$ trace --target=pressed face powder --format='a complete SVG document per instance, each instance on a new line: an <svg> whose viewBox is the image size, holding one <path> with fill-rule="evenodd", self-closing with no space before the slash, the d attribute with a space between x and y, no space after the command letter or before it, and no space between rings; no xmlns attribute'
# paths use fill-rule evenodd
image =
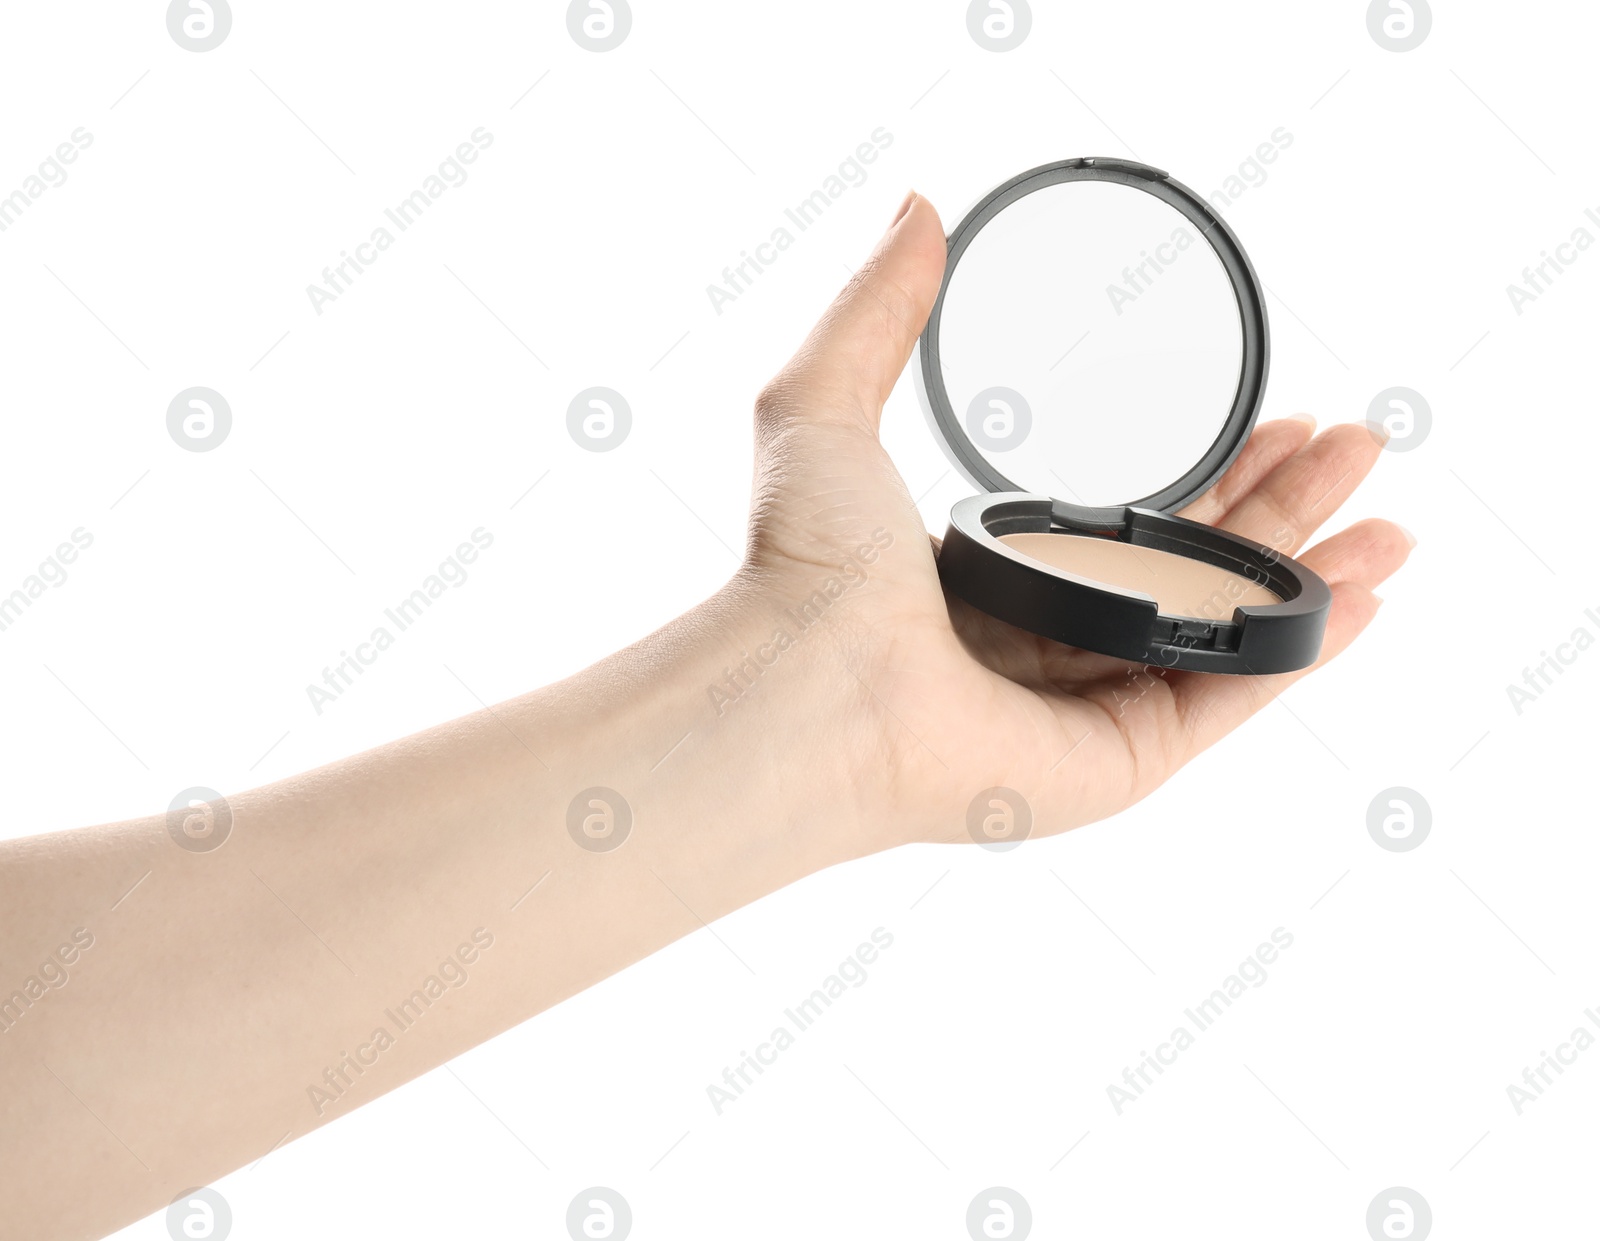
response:
<svg viewBox="0 0 1600 1241"><path fill-rule="evenodd" d="M1057 532L1038 532L1000 535L999 541L1025 556L1066 573L1120 589L1137 591L1154 597L1161 614L1215 621L1228 621L1236 606L1271 605L1283 601L1274 592L1222 567L1188 557L1104 537Z"/></svg>

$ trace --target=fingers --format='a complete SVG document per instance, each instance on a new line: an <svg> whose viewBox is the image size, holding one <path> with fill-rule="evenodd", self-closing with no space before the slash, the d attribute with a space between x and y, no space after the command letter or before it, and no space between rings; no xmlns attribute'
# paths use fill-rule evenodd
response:
<svg viewBox="0 0 1600 1241"><path fill-rule="evenodd" d="M1372 591L1405 563L1415 542L1400 525L1375 518L1359 523L1313 547L1299 559L1330 584L1333 598L1322 648L1315 665L1297 672L1273 676L1229 676L1199 673L1185 674L1173 684L1174 699L1188 740L1190 757L1209 747L1273 699L1296 680L1321 667L1345 650L1373 619L1382 601Z"/></svg>
<svg viewBox="0 0 1600 1241"><path fill-rule="evenodd" d="M942 278L947 244L938 214L927 200L912 192L875 250L823 315L799 351L757 399L758 417L854 422L876 432L883 405L907 361L929 315Z"/></svg>
<svg viewBox="0 0 1600 1241"><path fill-rule="evenodd" d="M1327 518L1350 496L1378 459L1383 440L1364 424L1339 424L1323 432L1270 471L1215 524L1248 539L1289 554L1295 553Z"/></svg>
<svg viewBox="0 0 1600 1241"><path fill-rule="evenodd" d="M1359 522L1305 552L1299 560L1330 584L1348 582L1374 587L1402 566L1416 542L1405 529L1393 522L1380 519L1368 519Z"/></svg>
<svg viewBox="0 0 1600 1241"><path fill-rule="evenodd" d="M1212 488L1178 513L1183 518L1214 525L1274 469L1306 444L1315 429L1315 420L1308 414L1262 424L1257 427L1240 455Z"/></svg>

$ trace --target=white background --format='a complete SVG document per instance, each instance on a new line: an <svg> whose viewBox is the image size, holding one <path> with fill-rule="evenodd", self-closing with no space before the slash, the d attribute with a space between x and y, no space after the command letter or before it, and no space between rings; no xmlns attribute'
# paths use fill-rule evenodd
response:
<svg viewBox="0 0 1600 1241"><path fill-rule="evenodd" d="M1030 166L1078 154L1134 155L1210 193L1280 126L1295 140L1227 212L1270 292L1274 354L1265 412L1355 421L1394 384L1426 395L1434 427L1414 451L1388 454L1337 524L1381 512L1414 529L1421 543L1364 641L1128 814L1012 853L915 847L814 877L716 926L754 976L703 931L460 1059L450 1072L436 1072L222 1181L238 1237L561 1236L568 1200L596 1183L628 1197L638 1237L964 1237L967 1203L985 1186L1012 1186L1032 1203L1035 1236L1365 1237L1367 1204L1389 1185L1424 1194L1441 1238L1567 1235L1591 1209L1600 1050L1587 1054L1519 1117L1505 1090L1600 1003L1592 904L1595 650L1518 715L1505 689L1581 626L1600 637L1590 490L1597 446L1593 364L1600 254L1591 249L1519 317L1505 288L1600 208L1592 69L1600 14L1590 5L1439 4L1426 42L1396 54L1369 37L1363 3L1042 5L1021 47L994 54L968 36L964 4L636 5L630 37L602 55L576 45L559 4L237 4L228 40L199 55L174 45L160 3L6 6L0 48L0 193L10 193L80 125L94 143L0 238L4 435L0 467L0 593L10 593L77 526L94 536L68 576L0 635L7 834L24 835L157 811L187 785L244 790L473 709L563 676L655 627L714 590L734 566L749 491L749 405L915 186L953 223L989 187ZM495 535L470 577L319 717L304 690L478 525ZM704 1090L879 925L895 937L868 977L719 1118ZM1105 1091L1278 926L1295 945L1139 1102L1116 1115ZM494 143L418 224L319 317L304 290L481 125ZM719 316L705 290L880 126L894 136L868 177ZM908 376L886 410L883 435L933 530L964 491L929 438ZM615 452L584 452L565 431L568 400L593 384L625 394L635 426ZM225 394L234 428L215 451L183 452L166 433L167 402L193 384ZM1366 830L1367 805L1389 786L1414 788L1432 808L1432 834L1411 853L1381 850ZM122 1235L165 1237L159 1215Z"/></svg>

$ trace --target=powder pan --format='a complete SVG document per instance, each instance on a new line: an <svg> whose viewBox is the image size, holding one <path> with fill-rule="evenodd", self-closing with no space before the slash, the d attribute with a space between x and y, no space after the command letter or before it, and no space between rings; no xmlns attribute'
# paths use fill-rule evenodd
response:
<svg viewBox="0 0 1600 1241"><path fill-rule="evenodd" d="M1290 672L1316 661L1332 596L1321 578L1289 558L1206 525L1149 509L1127 508L1113 537L1133 545L1167 551L1223 567L1241 578L1268 587L1282 603L1217 608L1215 616L1164 615L1149 593L1125 590L1056 569L999 542L1007 533L1081 532L1070 517L1060 518L1050 497L1014 493L972 496L955 504L939 558L939 573L946 590L998 619L1058 642L1158 668L1252 674Z"/></svg>

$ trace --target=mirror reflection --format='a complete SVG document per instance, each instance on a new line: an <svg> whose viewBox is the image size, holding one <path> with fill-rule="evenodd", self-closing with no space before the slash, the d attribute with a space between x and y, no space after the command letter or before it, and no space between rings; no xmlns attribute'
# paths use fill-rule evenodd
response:
<svg viewBox="0 0 1600 1241"><path fill-rule="evenodd" d="M1016 488L1092 507L1132 503L1176 481L1199 460L1218 435L1233 404L1243 365L1243 338L1238 303L1222 262L1196 225L1165 202L1133 186L1082 179L1045 186L1002 209L973 238L952 272L942 311L939 354L950 403L972 445Z"/></svg>

